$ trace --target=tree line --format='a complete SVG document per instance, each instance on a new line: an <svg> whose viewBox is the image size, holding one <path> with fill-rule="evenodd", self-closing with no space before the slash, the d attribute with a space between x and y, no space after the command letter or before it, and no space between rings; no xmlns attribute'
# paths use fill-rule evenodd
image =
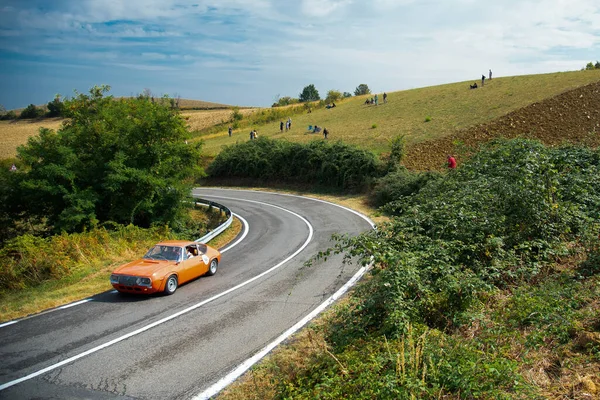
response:
<svg viewBox="0 0 600 400"><path fill-rule="evenodd" d="M284 106L321 100L319 92L313 83L305 86L298 96L298 98L287 96L282 97L276 96L276 101L271 105L274 107ZM351 93L332 89L328 91L325 100L326 103L336 102L343 98L353 97ZM367 84L359 84L353 93L356 96L372 93Z"/></svg>

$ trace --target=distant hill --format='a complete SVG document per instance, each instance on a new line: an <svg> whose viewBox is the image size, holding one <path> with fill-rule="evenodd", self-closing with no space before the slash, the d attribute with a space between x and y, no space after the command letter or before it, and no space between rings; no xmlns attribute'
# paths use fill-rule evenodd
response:
<svg viewBox="0 0 600 400"><path fill-rule="evenodd" d="M379 106L363 104L368 96L355 97L338 102L336 108L315 110L309 114L293 115L293 129L289 132L280 133L278 121L264 125L255 125L261 136L265 136L303 142L323 139L320 135L307 133L307 127L314 124L327 128L330 133L329 140L340 140L382 153L389 151L390 140L397 135L405 135L408 150L407 167L423 169L434 169L443 167L447 152L455 152L460 147L453 144L457 140L466 143L472 143L463 136L477 133L468 129L486 124L531 105L587 85L600 82L600 70L592 70L509 77L497 77L485 82L485 86L472 90L468 88L473 81L462 82L388 93L388 104L382 104L382 93L379 93ZM579 114L582 104L568 97L563 110L556 108L563 98L555 99L557 106L538 115L555 122L538 126L534 133L539 136L544 128L543 136L563 137L566 130L580 129L578 136L567 135L574 138L586 136L594 125L600 122L597 114L588 107L590 123L573 125L571 117L563 117L559 114ZM226 131L203 138L205 151L211 156L217 155L223 145L231 144L238 140L247 140L247 128L234 132L233 138L229 138ZM590 88L572 96L594 96L594 89ZM497 123L496 135L507 129L503 123ZM528 109L524 113L536 115ZM506 134L515 134L513 128ZM591 108L597 103L589 103Z"/></svg>

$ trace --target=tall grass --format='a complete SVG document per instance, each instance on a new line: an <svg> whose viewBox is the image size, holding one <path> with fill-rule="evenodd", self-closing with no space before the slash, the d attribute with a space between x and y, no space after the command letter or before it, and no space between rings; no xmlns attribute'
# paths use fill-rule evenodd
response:
<svg viewBox="0 0 600 400"><path fill-rule="evenodd" d="M113 232L102 228L82 233L65 234L44 238L28 235L19 236L9 241L0 251L0 291L13 291L36 286L46 281L59 279L75 273L80 269L96 263L107 258L121 256L125 254L138 253L159 240L175 237L167 227L144 229L130 225L117 227Z"/></svg>

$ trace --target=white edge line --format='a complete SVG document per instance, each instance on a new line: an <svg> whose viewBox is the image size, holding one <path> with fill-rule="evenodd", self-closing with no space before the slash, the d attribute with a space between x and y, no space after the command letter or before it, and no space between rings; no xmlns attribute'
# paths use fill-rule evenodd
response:
<svg viewBox="0 0 600 400"><path fill-rule="evenodd" d="M192 398L194 400L207 400L218 393L227 386L232 383L259 361L278 345L296 332L323 311L340 297L363 276L369 267L362 267L351 279L334 294L326 300L305 317L294 325L265 347L253 356L245 361L203 392Z"/></svg>
<svg viewBox="0 0 600 400"><path fill-rule="evenodd" d="M305 242L292 254L276 265L254 277L212 297L169 316L117 338L59 362L20 378L0 385L0 391L48 372L98 351L155 327L196 309L257 280L282 266L306 248L312 239L314 232L312 225L303 217L292 211L272 204L250 200L242 200L244 201L262 204L279 209L292 214L301 219L309 227L309 234Z"/></svg>
<svg viewBox="0 0 600 400"><path fill-rule="evenodd" d="M249 231L249 225L247 221L242 217L236 213L232 213L234 216L241 220L244 226L244 231L241 237L235 242L229 245L219 252L223 253L231 249L237 245L243 240L244 240L247 235Z"/></svg>
<svg viewBox="0 0 600 400"><path fill-rule="evenodd" d="M88 302L92 300L93 299L89 298L87 299L86 299L68 304L63 306L57 307L57 309L65 309L78 305Z"/></svg>
<svg viewBox="0 0 600 400"><path fill-rule="evenodd" d="M12 320L14 321L5 322L7 323L0 324L0 328L10 325L14 324L20 321L21 320Z"/></svg>

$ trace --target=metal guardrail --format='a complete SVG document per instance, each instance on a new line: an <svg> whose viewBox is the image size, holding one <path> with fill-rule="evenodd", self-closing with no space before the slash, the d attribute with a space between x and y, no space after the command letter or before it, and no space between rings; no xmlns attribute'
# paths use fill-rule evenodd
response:
<svg viewBox="0 0 600 400"><path fill-rule="evenodd" d="M216 228L200 238L195 240L195 242L207 243L213 239L225 230L232 224L233 220L233 215L231 211L225 206L215 202L208 200L197 198L195 200L195 204L199 204L206 205L210 208L214 207L218 208L221 212L225 212L225 213L228 218L227 220Z"/></svg>

